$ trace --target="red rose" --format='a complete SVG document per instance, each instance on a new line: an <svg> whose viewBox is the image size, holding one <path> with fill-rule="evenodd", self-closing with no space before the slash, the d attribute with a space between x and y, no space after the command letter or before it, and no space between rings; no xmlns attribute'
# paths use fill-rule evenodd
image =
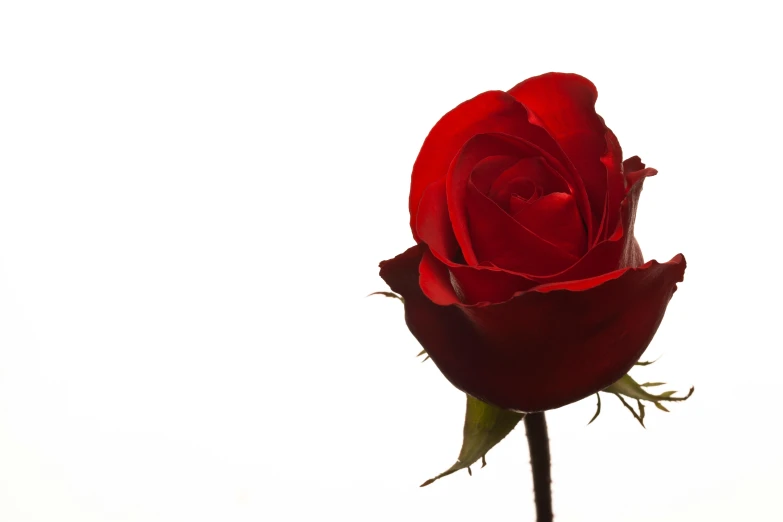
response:
<svg viewBox="0 0 783 522"><path fill-rule="evenodd" d="M591 81L574 74L551 73L526 80L508 91L490 91L464 102L440 119L426 138L413 168L409 204L415 246L395 258L381 263L380 276L404 299L407 326L445 376L457 388L481 400L503 408L529 412L552 409L580 400L616 382L637 362L655 334L670 299L684 275L685 261L682 254L665 263L645 262L633 234L636 209L644 178L656 174L635 156L623 161L620 145L593 107L598 94Z"/></svg>

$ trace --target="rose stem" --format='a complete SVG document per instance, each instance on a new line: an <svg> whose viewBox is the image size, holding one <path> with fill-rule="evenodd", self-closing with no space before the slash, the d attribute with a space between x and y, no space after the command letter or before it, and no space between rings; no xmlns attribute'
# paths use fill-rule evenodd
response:
<svg viewBox="0 0 783 522"><path fill-rule="evenodd" d="M546 420L544 412L525 415L524 421L529 448L533 479L537 518L537 522L552 522L553 518L551 488L550 451Z"/></svg>

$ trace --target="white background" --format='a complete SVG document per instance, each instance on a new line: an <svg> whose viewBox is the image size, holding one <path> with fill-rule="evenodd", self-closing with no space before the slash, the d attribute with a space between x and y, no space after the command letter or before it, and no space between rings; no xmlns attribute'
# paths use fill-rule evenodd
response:
<svg viewBox="0 0 783 522"><path fill-rule="evenodd" d="M407 202L410 167L427 132L444 112L484 90L509 88L527 77L554 70L584 74L599 88L598 108L629 156L637 154L660 173L645 184L636 230L647 260L685 253L689 269L645 358L664 357L633 375L642 380L664 380L695 395L668 414L649 408L648 429L642 429L612 396L604 397L604 414L590 427L594 398L549 413L556 516L560 522L782 520L783 452L780 443L780 320L781 94L778 19L759 2L717 3L456 2L45 2L8 0L0 8L0 522L412 520L534 520L526 443L521 426L488 455L487 468L455 474L421 490L417 485L452 464L460 446L464 401L431 364L415 358L420 348L405 327L399 301L365 295L385 288L376 264L411 246Z"/></svg>

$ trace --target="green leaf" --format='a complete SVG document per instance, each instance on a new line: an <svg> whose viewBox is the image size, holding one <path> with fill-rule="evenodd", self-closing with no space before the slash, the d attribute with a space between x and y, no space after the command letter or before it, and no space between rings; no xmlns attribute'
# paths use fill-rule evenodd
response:
<svg viewBox="0 0 783 522"><path fill-rule="evenodd" d="M472 476L470 466L482 458L482 468L486 463L485 456L487 452L509 434L524 416L524 414L495 407L467 395L467 402L465 420L463 431L463 443L457 460L453 466L437 476L424 482L421 487L426 486L441 478L466 468Z"/></svg>

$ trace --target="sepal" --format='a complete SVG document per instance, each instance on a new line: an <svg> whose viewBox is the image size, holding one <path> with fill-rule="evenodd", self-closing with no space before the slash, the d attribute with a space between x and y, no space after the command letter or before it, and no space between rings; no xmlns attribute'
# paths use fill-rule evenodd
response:
<svg viewBox="0 0 783 522"><path fill-rule="evenodd" d="M664 382L646 382L639 385L630 375L626 375L597 394L597 411L588 424L592 423L599 415L601 411L601 404L600 393L607 393L615 395L621 402L633 415L636 420L644 427L645 407L643 401L651 403L660 410L666 412L670 411L661 403L668 402L679 402L687 400L694 392L693 386L684 397L674 397L675 391L666 391L659 394L652 394L646 389L664 385ZM638 412L627 402L625 398L636 400ZM637 365L646 366L653 362L639 362Z"/></svg>
<svg viewBox="0 0 783 522"><path fill-rule="evenodd" d="M499 408L483 402L467 395L465 422L463 430L463 443L457 461L448 469L442 473L424 482L421 487L428 485L439 479L465 468L472 475L471 466L481 458L483 468L486 464L485 454L509 434L524 416L525 414Z"/></svg>

